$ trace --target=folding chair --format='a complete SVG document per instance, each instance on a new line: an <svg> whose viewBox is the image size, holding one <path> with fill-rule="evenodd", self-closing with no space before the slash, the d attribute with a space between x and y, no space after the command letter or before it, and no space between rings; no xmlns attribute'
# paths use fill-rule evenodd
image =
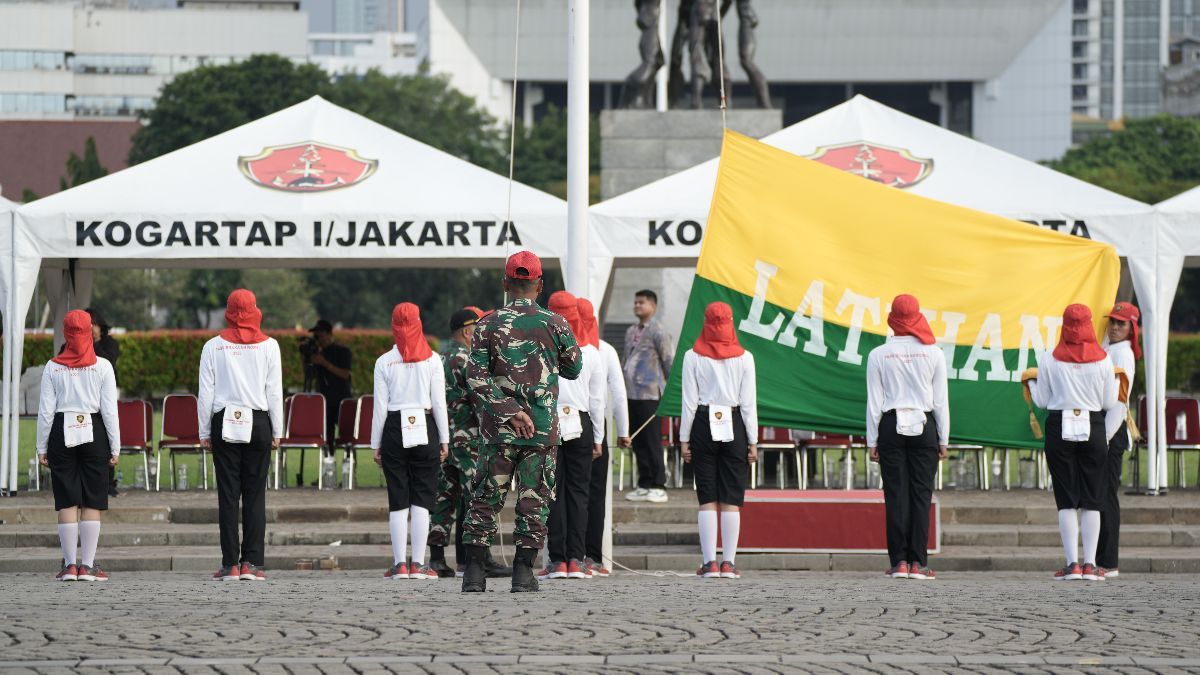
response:
<svg viewBox="0 0 1200 675"><path fill-rule="evenodd" d="M117 409L120 432L120 452L138 452L142 455L146 490L150 491L149 455L153 452L152 437L152 409L148 401L138 400L118 400Z"/></svg>
<svg viewBox="0 0 1200 675"><path fill-rule="evenodd" d="M662 434L664 458L664 470L667 474L667 483L677 488L683 488L683 466L681 446L678 442L681 420L677 417L664 417L662 421Z"/></svg>
<svg viewBox="0 0 1200 675"><path fill-rule="evenodd" d="M790 430L780 427L759 427L758 438L759 461L751 466L751 489L758 489L757 470L759 464L763 464L765 452L779 452L779 462L777 474L778 489L785 489L787 473L787 455L788 451L793 452L797 462L801 461L799 448L797 442L792 440Z"/></svg>
<svg viewBox="0 0 1200 675"><path fill-rule="evenodd" d="M853 438L847 435L829 434L814 431L812 439L808 440L800 450L801 478L802 489L807 489L809 481L807 462L807 451L815 451L817 459L817 465L822 475L822 487L829 489L829 477L825 468L825 455L828 450L842 450L849 459L853 446ZM853 480L847 480L844 488L848 490L853 488ZM852 464L847 461L848 467L846 473L851 476Z"/></svg>
<svg viewBox="0 0 1200 675"><path fill-rule="evenodd" d="M339 416L339 445L344 449L346 458L350 461L351 467L348 485L343 485L344 489L353 489L357 481L357 451L371 449L371 430L373 418L373 395L365 395L355 399L343 400ZM348 403L350 413L349 422L345 422ZM341 431L345 423L345 431Z"/></svg>
<svg viewBox="0 0 1200 675"><path fill-rule="evenodd" d="M958 452L961 456L966 453L976 453L976 474L978 489L986 490L990 489L990 482L987 461L987 452L984 446L964 444L952 444L947 447L949 452ZM938 460L935 489L939 490L943 489L943 466L946 460ZM1006 452L1005 465L1007 469L1007 454Z"/></svg>
<svg viewBox="0 0 1200 675"><path fill-rule="evenodd" d="M1168 430L1167 454L1175 453L1176 463L1177 484L1179 488L1187 488L1186 471L1186 452L1200 452L1200 401L1194 398L1171 397L1166 400L1166 415Z"/></svg>
<svg viewBox="0 0 1200 675"><path fill-rule="evenodd" d="M176 453L199 453L201 458L201 468L203 489L208 490L207 451L200 443L199 434L198 399L193 394L172 394L164 397L157 462L159 468L155 478L155 489L159 491L162 464L161 457L163 449L167 450L170 468L172 490L177 488L175 460Z"/></svg>
<svg viewBox="0 0 1200 675"><path fill-rule="evenodd" d="M301 469L304 463L304 454L309 449L317 449L319 456L326 445L325 397L318 393L300 393L290 397L286 403L287 417L285 425L285 433L275 454L275 488L279 490L281 473L286 470L286 450L298 448L301 452ZM318 465L318 489L323 488L324 474ZM286 475L282 481L286 487Z"/></svg>

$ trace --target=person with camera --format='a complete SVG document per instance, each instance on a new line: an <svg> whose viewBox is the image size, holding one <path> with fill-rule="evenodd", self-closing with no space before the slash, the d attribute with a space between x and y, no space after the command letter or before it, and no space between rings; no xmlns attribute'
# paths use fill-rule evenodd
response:
<svg viewBox="0 0 1200 675"><path fill-rule="evenodd" d="M351 398L351 376L352 354L349 348L337 343L334 338L332 323L321 318L309 331L313 336L300 342L300 350L305 362L305 391L314 388L324 396L326 404L326 429L327 453L331 454L341 400Z"/></svg>

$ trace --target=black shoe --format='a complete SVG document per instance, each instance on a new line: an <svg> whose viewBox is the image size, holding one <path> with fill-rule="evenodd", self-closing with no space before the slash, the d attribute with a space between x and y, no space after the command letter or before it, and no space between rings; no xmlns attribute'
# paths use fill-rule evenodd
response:
<svg viewBox="0 0 1200 675"><path fill-rule="evenodd" d="M431 558L429 562L429 567L433 569L438 575L439 578L451 578L456 576L456 571L448 565L443 556L439 558Z"/></svg>
<svg viewBox="0 0 1200 675"><path fill-rule="evenodd" d="M512 593L533 592L538 592L539 588L533 569L533 562L538 550L531 548L518 548L515 556L512 575Z"/></svg>
<svg viewBox="0 0 1200 675"><path fill-rule="evenodd" d="M484 561L487 548L483 546L467 545L466 550L466 569L464 574L461 592L465 593L486 592L486 573L484 565Z"/></svg>
<svg viewBox="0 0 1200 675"><path fill-rule="evenodd" d="M503 578L510 577L513 572L513 567L505 566L493 558L489 550L486 555L485 560L485 567L487 578Z"/></svg>

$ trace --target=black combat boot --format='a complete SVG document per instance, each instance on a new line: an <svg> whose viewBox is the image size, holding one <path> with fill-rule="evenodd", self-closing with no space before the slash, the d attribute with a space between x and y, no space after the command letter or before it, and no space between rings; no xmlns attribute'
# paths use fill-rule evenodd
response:
<svg viewBox="0 0 1200 675"><path fill-rule="evenodd" d="M486 574L484 563L487 548L483 546L466 545L466 568L463 578L462 593L486 592Z"/></svg>
<svg viewBox="0 0 1200 675"><path fill-rule="evenodd" d="M449 578L455 576L455 570L446 563L444 551L444 547L438 546L430 546L430 557L429 566L438 574L439 578Z"/></svg>
<svg viewBox="0 0 1200 675"><path fill-rule="evenodd" d="M485 560L485 569L488 578L499 578L510 577L513 572L513 567L505 566L498 561L494 559L489 549L487 552Z"/></svg>
<svg viewBox="0 0 1200 675"><path fill-rule="evenodd" d="M535 592L539 590L538 583L533 570L533 562L538 550L531 548L517 548L512 573L512 593L529 592Z"/></svg>

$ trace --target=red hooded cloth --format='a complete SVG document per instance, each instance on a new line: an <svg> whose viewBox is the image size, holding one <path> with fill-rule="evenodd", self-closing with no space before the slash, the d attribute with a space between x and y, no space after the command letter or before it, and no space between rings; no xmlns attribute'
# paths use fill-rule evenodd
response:
<svg viewBox="0 0 1200 675"><path fill-rule="evenodd" d="M92 323L90 315L85 310L72 310L66 314L64 321L65 348L59 355L52 359L55 362L70 368L90 367L96 363L97 359L94 349L92 330Z"/></svg>
<svg viewBox="0 0 1200 675"><path fill-rule="evenodd" d="M256 298L251 291L244 289L236 289L229 295L225 315L227 326L220 334L226 341L238 344L256 344L264 341L268 338L261 330L262 312L256 307Z"/></svg>
<svg viewBox="0 0 1200 675"><path fill-rule="evenodd" d="M701 333L693 345L693 351L699 355L718 360L733 358L740 356L746 351L739 343L732 323L732 309L727 303L717 301L709 304L705 310L704 323Z"/></svg>
<svg viewBox="0 0 1200 675"><path fill-rule="evenodd" d="M1140 316L1140 311L1135 305L1126 302L1116 303L1113 309L1107 316L1111 319L1116 319L1129 322L1131 326L1130 341L1133 354L1136 359L1142 359L1142 348L1140 342L1140 331L1138 323Z"/></svg>
<svg viewBox="0 0 1200 675"><path fill-rule="evenodd" d="M598 323L595 314L594 307L590 301L580 296L577 300L577 307L580 319L581 327L585 334L580 340L581 344L586 344L599 348L599 338Z"/></svg>
<svg viewBox="0 0 1200 675"><path fill-rule="evenodd" d="M392 313L392 332L396 346L404 362L408 363L421 362L431 357L432 351L425 337L418 307L412 303L405 302L395 306Z"/></svg>
<svg viewBox="0 0 1200 675"><path fill-rule="evenodd" d="M1090 363L1100 361L1106 357L1106 353L1097 342L1092 321L1092 313L1087 306L1080 304L1072 304L1064 310L1060 340L1052 354L1059 362L1079 363Z"/></svg>
<svg viewBox="0 0 1200 675"><path fill-rule="evenodd" d="M915 337L924 344L932 346L936 341L925 316L920 311L919 301L913 295L902 294L894 297L887 321L895 336L910 336Z"/></svg>
<svg viewBox="0 0 1200 675"><path fill-rule="evenodd" d="M578 344L582 345L586 344L586 332L582 324L576 297L567 291L557 291L551 295L548 301L548 309L562 316L567 322Z"/></svg>

